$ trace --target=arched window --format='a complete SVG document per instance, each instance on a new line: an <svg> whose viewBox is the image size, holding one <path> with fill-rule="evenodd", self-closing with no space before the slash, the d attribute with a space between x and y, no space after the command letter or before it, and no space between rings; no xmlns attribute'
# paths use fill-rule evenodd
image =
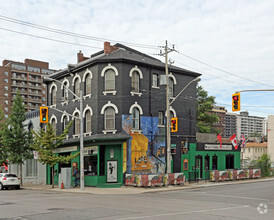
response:
<svg viewBox="0 0 274 220"><path fill-rule="evenodd" d="M91 94L91 75L89 74L87 74L85 80L85 95Z"/></svg>
<svg viewBox="0 0 274 220"><path fill-rule="evenodd" d="M63 119L62 131L63 129L63 132L68 125L69 123L68 117L65 115Z"/></svg>
<svg viewBox="0 0 274 220"><path fill-rule="evenodd" d="M33 124L31 122L28 126L28 130L30 133L32 129L33 131Z"/></svg>
<svg viewBox="0 0 274 220"><path fill-rule="evenodd" d="M56 129L56 119L54 118L53 117L51 121L52 127L55 131Z"/></svg>
<svg viewBox="0 0 274 220"><path fill-rule="evenodd" d="M87 133L91 132L91 114L90 110L87 110L85 114L85 132Z"/></svg>
<svg viewBox="0 0 274 220"><path fill-rule="evenodd" d="M173 78L169 78L169 97L173 97L174 95L174 82Z"/></svg>
<svg viewBox="0 0 274 220"><path fill-rule="evenodd" d="M136 71L135 70L132 74L132 91L135 92L139 92L139 88L140 76L138 72Z"/></svg>
<svg viewBox="0 0 274 220"><path fill-rule="evenodd" d="M63 100L61 101L68 101L68 87L67 89L68 85L68 82L64 82L63 85L62 96Z"/></svg>
<svg viewBox="0 0 274 220"><path fill-rule="evenodd" d="M140 114L140 112L138 108L136 107L134 107L132 111L132 129L134 129L139 130Z"/></svg>
<svg viewBox="0 0 274 220"><path fill-rule="evenodd" d="M77 112L73 115L77 118L74 119L74 134L80 134L80 120L78 119L79 117L79 113Z"/></svg>
<svg viewBox="0 0 274 220"><path fill-rule="evenodd" d="M56 105L56 96L57 90L55 86L52 87L51 96L51 105Z"/></svg>
<svg viewBox="0 0 274 220"><path fill-rule="evenodd" d="M79 98L80 96L80 82L79 78L76 78L74 84L74 92Z"/></svg>
<svg viewBox="0 0 274 220"><path fill-rule="evenodd" d="M105 122L105 130L111 130L115 129L115 111L113 107L107 107L105 110L104 114Z"/></svg>
<svg viewBox="0 0 274 220"><path fill-rule="evenodd" d="M114 70L110 69L108 69L105 73L105 91L114 91L115 89L115 74Z"/></svg>

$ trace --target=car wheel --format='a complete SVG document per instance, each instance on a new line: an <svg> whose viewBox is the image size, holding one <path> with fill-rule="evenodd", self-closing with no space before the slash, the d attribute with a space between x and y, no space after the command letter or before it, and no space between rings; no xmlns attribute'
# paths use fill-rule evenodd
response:
<svg viewBox="0 0 274 220"><path fill-rule="evenodd" d="M15 187L17 188L15 189L19 190L20 189L20 185Z"/></svg>
<svg viewBox="0 0 274 220"><path fill-rule="evenodd" d="M4 188L1 182L0 184L0 190L3 190Z"/></svg>

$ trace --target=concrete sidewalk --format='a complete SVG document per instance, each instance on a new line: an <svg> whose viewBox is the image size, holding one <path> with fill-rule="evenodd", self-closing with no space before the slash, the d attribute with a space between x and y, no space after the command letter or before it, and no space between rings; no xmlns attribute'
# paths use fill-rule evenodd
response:
<svg viewBox="0 0 274 220"><path fill-rule="evenodd" d="M261 179L257 179L239 180L235 181L217 182L201 181L198 183L189 183L187 182L183 185L178 186L174 186L170 185L171 186L155 187L141 187L123 186L119 188L106 188L88 187L84 187L83 191L82 192L80 188L60 189L56 186L53 189L51 185L24 186L22 189L43 190L54 192L64 192L75 193L98 194L132 194L153 193L170 191L181 190L193 189L200 188L211 187L223 185L232 185L237 184L254 183L268 181L274 181L274 178L259 178Z"/></svg>

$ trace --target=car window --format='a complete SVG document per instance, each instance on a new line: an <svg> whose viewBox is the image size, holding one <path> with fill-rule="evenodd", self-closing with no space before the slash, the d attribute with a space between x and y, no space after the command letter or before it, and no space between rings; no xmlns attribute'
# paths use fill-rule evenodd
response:
<svg viewBox="0 0 274 220"><path fill-rule="evenodd" d="M18 177L14 174L6 174L5 177Z"/></svg>

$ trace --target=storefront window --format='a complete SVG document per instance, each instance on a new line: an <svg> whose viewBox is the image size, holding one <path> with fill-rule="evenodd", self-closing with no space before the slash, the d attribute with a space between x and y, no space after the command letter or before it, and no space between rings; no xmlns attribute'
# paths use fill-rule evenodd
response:
<svg viewBox="0 0 274 220"><path fill-rule="evenodd" d="M212 170L217 170L218 169L217 162L217 156L213 156L212 159Z"/></svg>
<svg viewBox="0 0 274 220"><path fill-rule="evenodd" d="M209 156L205 156L205 170L209 170Z"/></svg>
<svg viewBox="0 0 274 220"><path fill-rule="evenodd" d="M234 155L230 154L228 155L226 155L226 169L234 169Z"/></svg>
<svg viewBox="0 0 274 220"><path fill-rule="evenodd" d="M97 155L93 155L95 156L85 156L84 159L84 174L88 176L92 176L97 175L97 161L98 163Z"/></svg>

